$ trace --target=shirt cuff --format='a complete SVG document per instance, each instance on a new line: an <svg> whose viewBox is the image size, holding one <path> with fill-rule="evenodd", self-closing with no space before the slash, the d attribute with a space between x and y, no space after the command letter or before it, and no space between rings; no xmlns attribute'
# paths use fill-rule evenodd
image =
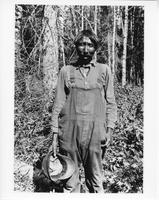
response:
<svg viewBox="0 0 159 200"><path fill-rule="evenodd" d="M56 127L52 127L52 132L54 132L58 133L58 128Z"/></svg>

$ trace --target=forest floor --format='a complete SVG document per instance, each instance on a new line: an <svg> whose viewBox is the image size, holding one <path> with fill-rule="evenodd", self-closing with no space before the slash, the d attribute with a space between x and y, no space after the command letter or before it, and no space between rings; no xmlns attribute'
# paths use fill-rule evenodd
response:
<svg viewBox="0 0 159 200"><path fill-rule="evenodd" d="M128 86L121 88L118 84L115 88L115 94L118 107L118 120L116 124L113 136L113 141L107 150L103 160L104 178L104 189L106 193L143 193L143 127L143 87L133 86ZM15 141L14 156L15 154L14 163L14 191L26 191L35 192L35 186L33 182L33 175L34 171L33 164L38 160L40 156L46 154L51 142L50 125L49 127L50 119L50 112L43 107L44 102L39 98L31 98L28 94L21 102L18 98L15 102ZM82 177L83 192L85 192L84 179Z"/></svg>

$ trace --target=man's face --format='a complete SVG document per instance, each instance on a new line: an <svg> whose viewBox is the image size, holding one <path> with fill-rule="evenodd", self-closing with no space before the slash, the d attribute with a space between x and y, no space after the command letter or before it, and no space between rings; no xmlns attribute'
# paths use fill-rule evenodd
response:
<svg viewBox="0 0 159 200"><path fill-rule="evenodd" d="M84 36L79 42L76 48L78 55L81 61L86 62L86 63L92 60L92 58L95 52L95 48L94 44L88 37Z"/></svg>

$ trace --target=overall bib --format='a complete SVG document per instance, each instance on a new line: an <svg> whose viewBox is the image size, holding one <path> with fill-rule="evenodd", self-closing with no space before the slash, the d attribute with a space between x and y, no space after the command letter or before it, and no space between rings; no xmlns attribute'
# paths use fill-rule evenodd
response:
<svg viewBox="0 0 159 200"><path fill-rule="evenodd" d="M67 181L66 186L66 191L71 192L80 192L79 168L81 163L83 164L85 175L86 184L88 189L91 193L99 192L103 192L102 178L103 180L102 169L101 146L102 135L106 134L105 115L105 105L102 97L101 90L98 84L94 84L91 88L86 88L82 87L76 83L76 79L72 70L70 74L71 74L73 82L71 85L69 94L67 98L64 106L60 113L59 126L59 141L60 151L67 152L74 162L76 166L76 170L71 178Z"/></svg>

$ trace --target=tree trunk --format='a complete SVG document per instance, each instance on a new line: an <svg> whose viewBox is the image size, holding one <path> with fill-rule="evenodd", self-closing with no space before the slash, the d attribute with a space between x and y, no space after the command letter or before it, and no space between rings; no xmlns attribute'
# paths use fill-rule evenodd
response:
<svg viewBox="0 0 159 200"><path fill-rule="evenodd" d="M64 6L60 6L58 14L59 25L58 30L59 35L59 39L60 49L59 47L60 51L60 57L62 61L62 65L65 65L65 59L64 44L63 38L64 36L64 21L65 15Z"/></svg>
<svg viewBox="0 0 159 200"><path fill-rule="evenodd" d="M57 16L57 8L53 6L45 6L44 15L45 19L46 19L45 23L47 23L47 24L44 35L43 52L44 50L43 61L43 65L44 79L44 83L46 94L49 97L47 98L51 98L54 90L56 86L58 69L58 37L56 24Z"/></svg>
<svg viewBox="0 0 159 200"><path fill-rule="evenodd" d="M21 52L22 40L21 32L22 30L21 26L22 14L22 9L23 9L20 5L16 5L15 8L16 16L15 20L16 18L15 25L15 66L18 66L20 62L21 57L21 53L20 50Z"/></svg>
<svg viewBox="0 0 159 200"><path fill-rule="evenodd" d="M71 6L70 9L72 16L72 20L74 25L75 31L75 35L79 34L78 33L78 28L76 22L76 17L74 9L75 9L74 6Z"/></svg>
<svg viewBox="0 0 159 200"><path fill-rule="evenodd" d="M97 36L97 6L95 6L94 17L94 32ZM97 53L96 51L94 56L95 62L97 59Z"/></svg>
<svg viewBox="0 0 159 200"><path fill-rule="evenodd" d="M122 87L124 87L126 83L126 66L127 50L127 43L128 27L128 6L125 6L125 18L124 23L123 38L123 52L122 67Z"/></svg>
<svg viewBox="0 0 159 200"><path fill-rule="evenodd" d="M133 10L130 12L132 13L131 16L130 28L131 36L131 43L130 41L131 45L131 51L132 55L133 55L134 43L134 7ZM133 63L133 56L132 57L131 55L130 66L130 82L132 85L134 81L134 77L135 67Z"/></svg>
<svg viewBox="0 0 159 200"><path fill-rule="evenodd" d="M112 18L114 18L113 27L113 34L112 49L112 66L111 71L112 69L112 73L114 76L115 66L115 47L116 49L115 45L116 33L116 10L115 5L113 9L114 13L114 17Z"/></svg>
<svg viewBox="0 0 159 200"><path fill-rule="evenodd" d="M116 22L118 27L120 28L121 26L121 15L120 6L117 6L116 13Z"/></svg>
<svg viewBox="0 0 159 200"><path fill-rule="evenodd" d="M108 33L108 66L111 67L111 36L109 30Z"/></svg>
<svg viewBox="0 0 159 200"><path fill-rule="evenodd" d="M82 18L81 23L82 24L81 27L82 31L84 28L84 6L80 6L82 7L81 14Z"/></svg>

